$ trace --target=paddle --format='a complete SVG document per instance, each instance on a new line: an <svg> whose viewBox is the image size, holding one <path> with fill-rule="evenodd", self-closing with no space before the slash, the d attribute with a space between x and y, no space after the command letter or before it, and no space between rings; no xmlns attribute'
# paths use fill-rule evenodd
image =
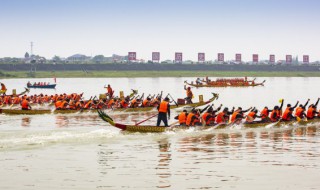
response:
<svg viewBox="0 0 320 190"><path fill-rule="evenodd" d="M171 95L172 94L168 94L174 102L178 108L178 104Z"/></svg>
<svg viewBox="0 0 320 190"><path fill-rule="evenodd" d="M142 123L149 120L154 117L159 115L158 114L158 113L154 115L153 115L150 117L144 120L134 124L136 125L137 126Z"/></svg>

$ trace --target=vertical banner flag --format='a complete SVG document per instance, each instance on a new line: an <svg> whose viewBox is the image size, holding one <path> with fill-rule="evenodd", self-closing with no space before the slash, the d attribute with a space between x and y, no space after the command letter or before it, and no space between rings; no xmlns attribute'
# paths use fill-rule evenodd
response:
<svg viewBox="0 0 320 190"><path fill-rule="evenodd" d="M160 52L152 52L152 61L160 61Z"/></svg>
<svg viewBox="0 0 320 190"><path fill-rule="evenodd" d="M177 52L175 54L175 62L183 63L182 62L182 54L183 53Z"/></svg>
<svg viewBox="0 0 320 190"><path fill-rule="evenodd" d="M128 52L128 60L131 61L135 61L136 59L136 52Z"/></svg>
<svg viewBox="0 0 320 190"><path fill-rule="evenodd" d="M304 63L308 64L309 62L309 55L303 55L303 63Z"/></svg>
<svg viewBox="0 0 320 190"><path fill-rule="evenodd" d="M198 62L205 62L205 53L198 53Z"/></svg>
<svg viewBox="0 0 320 190"><path fill-rule="evenodd" d="M241 62L242 61L241 56L241 54L236 54L235 57L236 62Z"/></svg>
<svg viewBox="0 0 320 190"><path fill-rule="evenodd" d="M259 61L259 59L258 54L253 54L253 62L254 62L258 63Z"/></svg>
<svg viewBox="0 0 320 190"><path fill-rule="evenodd" d="M218 53L218 61L223 62L224 62L224 53Z"/></svg>
<svg viewBox="0 0 320 190"><path fill-rule="evenodd" d="M269 57L269 63L274 64L275 62L275 55L271 54Z"/></svg>
<svg viewBox="0 0 320 190"><path fill-rule="evenodd" d="M290 64L291 62L292 64L292 55L286 55L286 63Z"/></svg>

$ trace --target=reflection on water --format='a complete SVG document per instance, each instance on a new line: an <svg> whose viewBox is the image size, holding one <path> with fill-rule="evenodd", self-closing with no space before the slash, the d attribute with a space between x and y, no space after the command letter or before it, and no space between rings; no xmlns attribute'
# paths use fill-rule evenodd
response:
<svg viewBox="0 0 320 190"><path fill-rule="evenodd" d="M30 127L31 119L30 117L24 117L20 120L22 120L21 125L23 127Z"/></svg>
<svg viewBox="0 0 320 190"><path fill-rule="evenodd" d="M158 141L159 145L159 154L158 159L159 159L157 167L155 168L157 173L156 174L159 178L159 184L156 186L159 188L166 188L171 187L170 180L171 175L171 170L170 166L171 156L170 143L169 143L167 138L165 138Z"/></svg>

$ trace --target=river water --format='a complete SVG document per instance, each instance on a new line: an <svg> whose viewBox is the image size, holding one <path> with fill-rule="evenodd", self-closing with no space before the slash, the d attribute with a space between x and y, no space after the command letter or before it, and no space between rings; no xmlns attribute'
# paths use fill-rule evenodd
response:
<svg viewBox="0 0 320 190"><path fill-rule="evenodd" d="M160 189L316 189L320 188L319 174L320 170L320 123L306 126L282 126L278 128L266 127L254 129L245 129L240 127L225 129L200 131L193 129L183 131L158 134L124 133L104 122L94 113L82 114L56 115L51 114L30 116L22 115L10 116L0 115L0 189ZM265 87L229 88L192 88L196 97L194 101L198 101L198 95L203 95L205 100L211 97L211 92L219 93L220 97L214 104L219 105L241 107L245 109L251 106L256 106L260 111L263 106L272 107L279 103L279 99L284 98L286 103L295 104L298 99L303 103L310 97L312 104L320 95L319 91L320 78L256 78L257 82L266 80ZM105 92L104 85L111 84L118 95L120 90L127 94L133 89L138 89L139 93L156 94L163 90L164 95L170 93L174 99L186 96L182 85L185 80L195 80L195 78L119 78L115 79L101 78L96 79L80 78L78 79L57 79L58 84L56 90L31 90L30 94L80 93L84 91L84 96L88 98ZM119 123L131 123L148 118L151 114L125 114L108 112ZM15 89L20 93L29 79L1 79L7 85L8 91ZM43 81L52 83L52 79L34 79L29 82ZM144 124L155 124L155 117ZM172 117L178 113L173 110ZM174 123L172 118L169 123Z"/></svg>

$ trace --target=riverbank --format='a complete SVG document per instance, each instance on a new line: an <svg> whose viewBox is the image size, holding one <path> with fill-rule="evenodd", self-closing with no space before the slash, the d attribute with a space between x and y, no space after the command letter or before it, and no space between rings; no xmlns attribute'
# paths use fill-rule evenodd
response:
<svg viewBox="0 0 320 190"><path fill-rule="evenodd" d="M246 76L251 77L320 77L320 72L279 72L257 71L63 71L55 72L41 71L35 72L11 71L0 71L0 78L49 78L53 77L64 78L116 78L125 77L129 78L144 77L203 77L207 76L212 77L242 77Z"/></svg>

